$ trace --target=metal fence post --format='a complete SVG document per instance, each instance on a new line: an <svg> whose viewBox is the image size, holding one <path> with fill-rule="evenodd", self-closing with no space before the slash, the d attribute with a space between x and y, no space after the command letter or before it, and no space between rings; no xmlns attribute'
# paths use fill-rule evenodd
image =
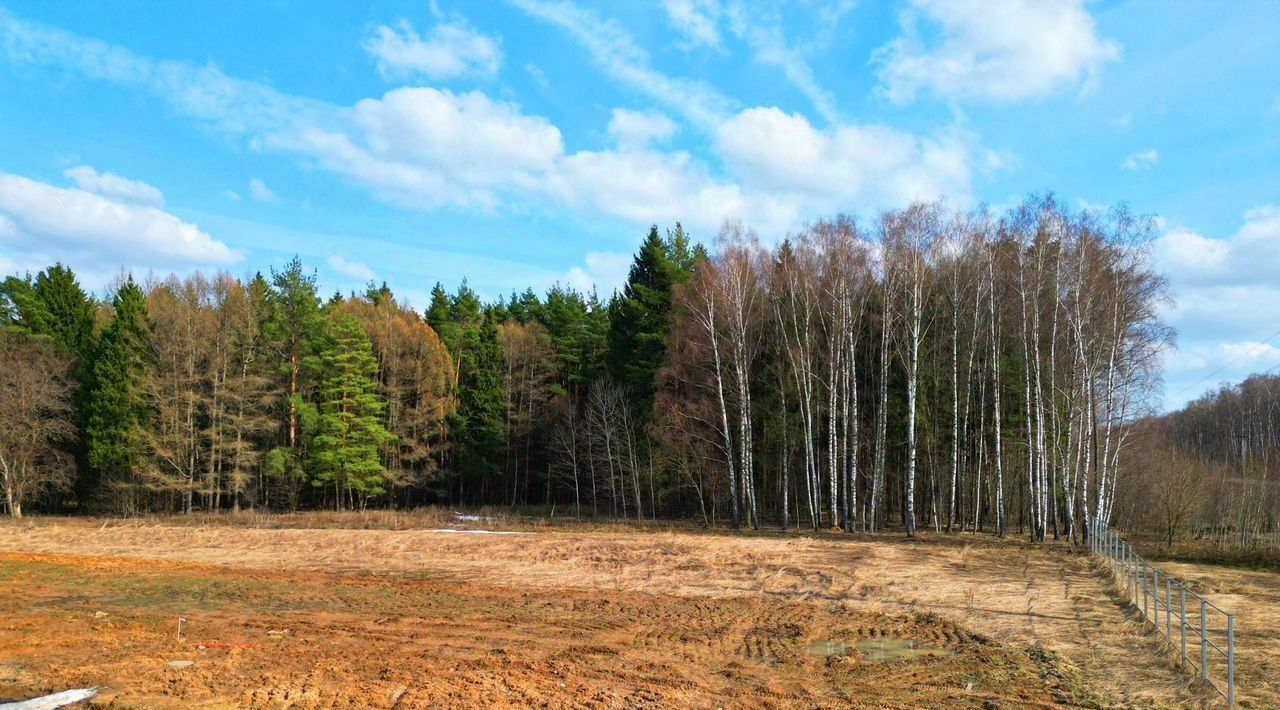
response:
<svg viewBox="0 0 1280 710"><path fill-rule="evenodd" d="M1187 654L1187 634L1186 611L1186 590L1184 585L1179 583L1180 599L1180 633L1181 661L1184 671L1188 666Z"/></svg>
<svg viewBox="0 0 1280 710"><path fill-rule="evenodd" d="M1151 572L1147 567L1147 563L1143 561L1142 566L1142 619L1145 620L1149 619L1147 612L1147 606L1151 605L1151 597L1147 593L1147 586L1148 584L1147 577L1151 576Z"/></svg>
<svg viewBox="0 0 1280 710"><path fill-rule="evenodd" d="M1118 538L1118 532L1113 532L1111 538L1111 543L1108 551L1111 563L1113 574L1115 573L1117 569L1116 562L1118 558L1116 550L1116 545Z"/></svg>
<svg viewBox="0 0 1280 710"><path fill-rule="evenodd" d="M1200 624L1201 644L1201 674L1206 683L1209 679L1208 659L1209 647L1207 623L1207 600L1201 598L1201 620Z"/></svg>
<svg viewBox="0 0 1280 710"><path fill-rule="evenodd" d="M1152 567L1152 585L1151 589L1152 601L1152 612L1151 619L1156 632L1159 633L1160 619L1159 609L1160 595L1160 571L1156 568Z"/></svg>
<svg viewBox="0 0 1280 710"><path fill-rule="evenodd" d="M1235 615L1227 615L1227 641L1228 685L1228 706L1234 708L1235 692Z"/></svg>
<svg viewBox="0 0 1280 710"><path fill-rule="evenodd" d="M1165 596L1166 618L1166 636L1172 646L1172 628L1171 624L1172 606L1172 579L1169 575L1165 575L1165 586L1166 592Z"/></svg>
<svg viewBox="0 0 1280 710"><path fill-rule="evenodd" d="M1131 569L1131 587L1130 591L1133 598L1133 604L1137 607L1138 595L1137 580L1138 568L1136 556L1131 545L1129 545L1129 553Z"/></svg>

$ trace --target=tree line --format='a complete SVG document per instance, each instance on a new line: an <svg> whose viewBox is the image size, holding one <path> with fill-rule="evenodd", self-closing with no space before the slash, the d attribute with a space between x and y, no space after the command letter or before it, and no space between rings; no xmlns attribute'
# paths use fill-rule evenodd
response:
<svg viewBox="0 0 1280 710"><path fill-rule="evenodd" d="M664 234L653 226L636 254L625 285L606 299L557 285L541 296L530 289L486 303L464 283L452 293L437 283L424 313L397 301L386 284L321 300L314 276L298 261L243 280L222 274L140 284L126 278L103 303L85 293L65 265L7 279L0 291L0 353L19 366L5 368L0 407L12 422L0 444L7 510L105 508L124 512L319 507L411 506L428 503L546 505L581 515L637 518L687 516L734 525L861 529L1017 530L1036 538L1079 535L1089 516L1112 517L1126 448L1159 378L1159 352L1173 337L1156 315L1167 288L1147 262L1151 224L1121 209L1073 211L1050 197L1034 197L1003 214L953 210L938 202L884 212L868 224L843 216L818 222L769 246L740 225L727 224L708 248L694 243L678 224Z"/></svg>
<svg viewBox="0 0 1280 710"><path fill-rule="evenodd" d="M1211 391L1176 411L1143 423L1135 461L1124 494L1124 522L1134 528L1157 533L1166 545L1188 535L1232 551L1280 551L1280 376L1265 373Z"/></svg>

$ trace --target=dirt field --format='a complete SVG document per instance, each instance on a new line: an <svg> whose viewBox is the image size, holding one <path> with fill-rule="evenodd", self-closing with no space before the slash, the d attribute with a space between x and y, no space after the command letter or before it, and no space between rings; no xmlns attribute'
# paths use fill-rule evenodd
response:
<svg viewBox="0 0 1280 710"><path fill-rule="evenodd" d="M905 541L889 536L739 536L674 532L545 531L518 535L463 534L422 530L263 529L47 520L0 526L0 699L94 684L105 687L102 704L124 707L583 706L811 707L1198 706L1212 697L1175 669L1114 598L1084 556L1067 551L971 536ZM1240 704L1266 708L1280 702L1273 663L1280 653L1276 624L1251 623L1280 615L1280 575L1187 565L1176 568L1241 615ZM823 656L821 642L902 638L954 654L875 663L859 650L845 656ZM171 670L166 663L190 660L194 666ZM186 618L182 641L176 635L178 617Z"/></svg>

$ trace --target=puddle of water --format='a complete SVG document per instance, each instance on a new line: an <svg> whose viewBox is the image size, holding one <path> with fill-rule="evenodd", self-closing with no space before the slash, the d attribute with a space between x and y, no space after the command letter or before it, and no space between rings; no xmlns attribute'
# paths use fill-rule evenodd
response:
<svg viewBox="0 0 1280 710"><path fill-rule="evenodd" d="M955 651L950 649L920 645L910 639L884 637L850 642L835 640L825 640L816 642L806 647L805 652L810 655L831 657L846 656L857 650L863 653L867 661L876 663L927 657L942 657L954 655Z"/></svg>

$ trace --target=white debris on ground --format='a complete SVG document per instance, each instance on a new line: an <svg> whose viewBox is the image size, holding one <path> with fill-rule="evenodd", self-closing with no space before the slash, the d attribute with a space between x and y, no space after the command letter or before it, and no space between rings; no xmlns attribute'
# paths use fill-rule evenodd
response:
<svg viewBox="0 0 1280 710"><path fill-rule="evenodd" d="M422 532L448 533L467 534L507 535L525 535L534 533L510 531L476 530L464 529L427 529Z"/></svg>
<svg viewBox="0 0 1280 710"><path fill-rule="evenodd" d="M92 699L98 694L98 687L84 689L74 689L32 699L18 702L0 704L0 710L52 710Z"/></svg>

